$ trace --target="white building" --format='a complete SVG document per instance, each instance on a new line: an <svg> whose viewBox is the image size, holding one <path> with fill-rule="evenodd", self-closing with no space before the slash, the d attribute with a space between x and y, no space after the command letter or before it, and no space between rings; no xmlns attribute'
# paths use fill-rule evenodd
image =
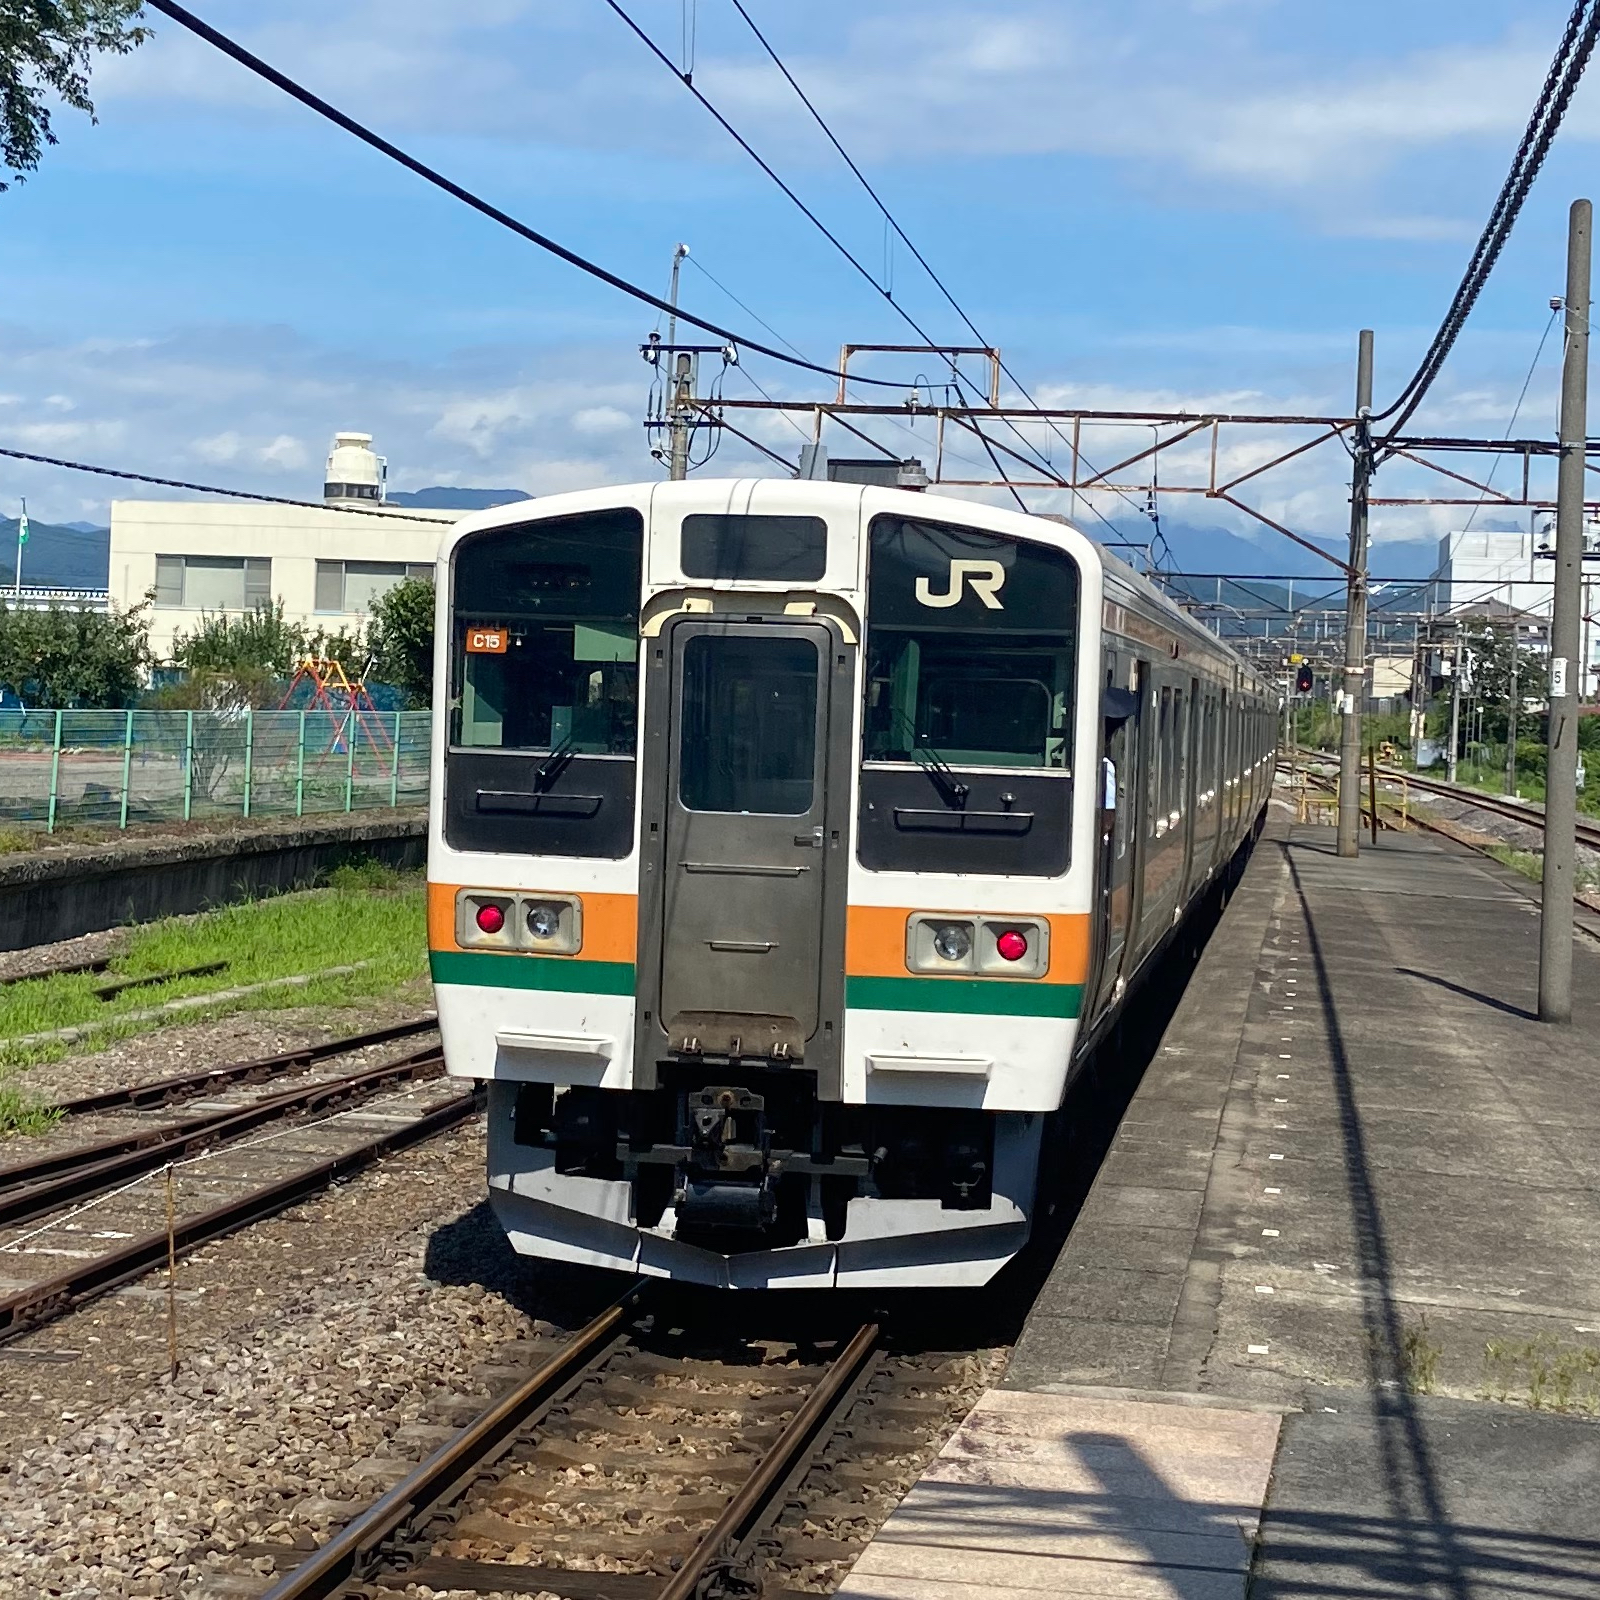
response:
<svg viewBox="0 0 1600 1600"><path fill-rule="evenodd" d="M245 613L259 603L281 599L287 619L313 629L353 628L386 590L407 576L432 576L443 532L468 512L391 507L385 504L386 463L373 452L370 434L339 433L328 459L322 507L240 502L118 500L112 505L109 586L114 605L128 609L151 596L150 641L158 660L170 659L174 634L194 630L204 613Z"/></svg>
<svg viewBox="0 0 1600 1600"><path fill-rule="evenodd" d="M1438 576L1434 586L1434 604L1439 615L1504 608L1548 621L1552 611L1554 523L1546 516L1535 531L1452 532L1441 537ZM1600 628L1592 622L1600 592L1600 523L1590 522L1585 528L1582 602L1580 607L1582 638L1581 657L1588 665L1579 692L1588 697L1600 692Z"/></svg>

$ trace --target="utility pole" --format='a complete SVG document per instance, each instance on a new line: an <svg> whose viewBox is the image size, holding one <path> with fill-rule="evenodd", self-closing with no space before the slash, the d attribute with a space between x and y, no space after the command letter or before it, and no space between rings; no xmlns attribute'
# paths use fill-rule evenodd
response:
<svg viewBox="0 0 1600 1600"><path fill-rule="evenodd" d="M1572 1014L1572 965L1578 694L1583 663L1579 659L1585 486L1592 215L1591 201L1579 198L1570 209L1565 314L1565 349L1561 397L1554 592L1552 611L1539 984L1539 1017L1549 1023L1570 1023Z"/></svg>
<svg viewBox="0 0 1600 1600"><path fill-rule="evenodd" d="M1373 390L1373 331L1364 328L1359 334L1356 397L1356 423L1354 439L1345 655L1341 701L1342 718L1336 852L1342 857L1356 857L1359 851L1360 805L1361 715L1366 669L1368 522L1368 501L1373 458L1370 422Z"/></svg>
<svg viewBox="0 0 1600 1600"><path fill-rule="evenodd" d="M691 402L696 386L696 358L689 352L677 352L677 308L681 262L690 253L687 245L680 243L675 246L672 262L669 301L672 309L668 321L667 347L672 366L669 377L670 393L667 407L669 420L669 476L674 481L687 479L694 407Z"/></svg>
<svg viewBox="0 0 1600 1600"><path fill-rule="evenodd" d="M1458 619L1455 625L1455 644L1452 662L1451 708L1447 762L1447 781L1453 784L1457 779L1461 690L1464 667L1464 653L1461 631L1461 624Z"/></svg>
<svg viewBox="0 0 1600 1600"><path fill-rule="evenodd" d="M1519 624L1513 619L1511 627L1510 689L1508 711L1505 793L1514 797L1517 793L1517 779L1516 756L1520 689L1519 684Z"/></svg>
<svg viewBox="0 0 1600 1600"><path fill-rule="evenodd" d="M22 592L23 560L24 549L29 537L29 524L25 496L21 501L21 512L18 524L16 560L14 578L14 592L19 602Z"/></svg>

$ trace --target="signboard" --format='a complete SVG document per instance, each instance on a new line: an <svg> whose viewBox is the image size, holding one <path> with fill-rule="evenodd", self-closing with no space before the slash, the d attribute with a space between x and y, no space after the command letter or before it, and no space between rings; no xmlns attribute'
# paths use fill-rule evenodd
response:
<svg viewBox="0 0 1600 1600"><path fill-rule="evenodd" d="M508 631L503 627L472 627L467 630L465 651L470 654L506 654L508 647Z"/></svg>
<svg viewBox="0 0 1600 1600"><path fill-rule="evenodd" d="M1564 697L1567 693L1568 659L1564 657L1552 657L1550 665L1550 693L1552 697Z"/></svg>

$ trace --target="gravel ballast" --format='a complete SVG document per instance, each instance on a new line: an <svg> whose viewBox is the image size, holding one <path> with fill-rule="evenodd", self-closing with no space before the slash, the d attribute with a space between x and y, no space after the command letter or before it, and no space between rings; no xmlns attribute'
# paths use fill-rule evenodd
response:
<svg viewBox="0 0 1600 1600"><path fill-rule="evenodd" d="M429 1193L448 1210L385 1241L360 1238L396 1220L379 1184L363 1178L318 1205L310 1250L295 1250L293 1214L202 1251L180 1276L182 1365L175 1385L148 1372L164 1362L164 1294L158 1289L110 1298L91 1335L91 1307L0 1353L5 1432L35 1436L8 1451L0 1476L0 1520L8 1532L0 1558L0 1595L139 1597L193 1594L216 1580L261 1578L271 1562L228 1553L249 1542L311 1544L388 1487L383 1460L411 1461L416 1449L393 1446L394 1435L441 1395L489 1393L472 1371L508 1340L553 1329L532 1319L533 1300L564 1325L597 1309L616 1285L596 1275L543 1274L513 1257L484 1205L461 1205L462 1175L481 1194L481 1137L473 1130L427 1148L452 1144L450 1175ZM128 1354L110 1323L130 1317L144 1327L143 1372L107 1405L74 1369L95 1363L94 1345ZM232 1301L227 1330L206 1327L202 1305ZM424 1150L385 1164L390 1189ZM230 1268L260 1280L219 1293ZM49 1360L50 1349L85 1352L77 1359ZM338 1251L338 1240L369 1245L361 1254Z"/></svg>

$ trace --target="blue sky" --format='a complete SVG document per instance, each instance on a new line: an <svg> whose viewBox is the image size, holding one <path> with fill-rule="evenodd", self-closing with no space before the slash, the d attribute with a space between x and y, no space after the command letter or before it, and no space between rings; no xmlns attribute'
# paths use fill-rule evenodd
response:
<svg viewBox="0 0 1600 1600"><path fill-rule="evenodd" d="M1377 329L1379 402L1405 379L1443 310L1503 174L1569 8L1568 0L1345 0L986 0L986 4L746 0L966 309L1041 400L1344 411L1358 326ZM63 112L62 143L32 180L0 196L0 443L276 493L313 494L334 428L370 428L399 488L443 481L552 490L655 475L639 426L647 378L634 348L656 319L420 184L156 17L156 41L97 72L98 127ZM662 290L675 241L806 353L827 362L842 342L901 342L909 333L598 0L194 1L201 14L330 98L540 228L624 274ZM1502 432L1561 284L1566 205L1594 185L1600 86L1584 85L1505 257L1420 424L1465 432ZM886 268L883 225L724 0L633 0L630 9L676 59L692 13L695 79L876 273ZM1313 535L1343 527L1342 455L1330 449L1254 486L1263 510ZM0 507L59 520L103 517L108 495L97 480L0 464ZM890 261L897 298L942 338L964 332L901 248ZM1551 428L1560 340L1550 339L1518 431ZM1455 519L1443 511L1393 510L1377 518L1380 542L1430 538ZM684 273L684 303L743 328L752 321L693 267ZM773 394L815 395L823 383L751 356L749 373ZM1215 505L1167 497L1169 520L1248 528ZM787 454L800 440L775 418L751 427ZM1097 436L1097 459L1133 452L1137 434ZM1284 564L1285 546L1264 534L1263 571ZM751 454L729 440L718 469L740 470Z"/></svg>

